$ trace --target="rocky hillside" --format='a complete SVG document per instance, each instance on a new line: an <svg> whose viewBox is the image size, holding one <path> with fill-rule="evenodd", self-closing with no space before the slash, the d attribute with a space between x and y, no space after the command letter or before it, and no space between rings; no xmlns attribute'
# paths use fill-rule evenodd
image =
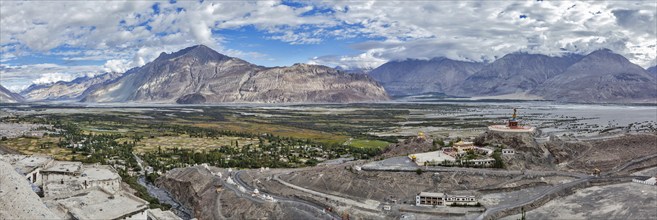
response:
<svg viewBox="0 0 657 220"><path fill-rule="evenodd" d="M328 67L322 66L299 64L289 67L281 67L269 68L255 65L239 59L222 55L203 45L198 45L170 54L163 53L155 60L141 67L132 69L113 82L106 84L91 92L82 100L86 102L144 102L194 104L202 103L243 102L270 103L297 102L351 102L388 100L388 96L383 88L365 75L347 74Z"/></svg>
<svg viewBox="0 0 657 220"><path fill-rule="evenodd" d="M411 59L402 61L392 61L384 64L368 73L383 86L390 95L396 96L411 95L429 93L446 93L451 91L461 84L465 79L480 69L484 65L480 63L457 61L445 58L436 58L429 60L415 60Z"/></svg>
<svg viewBox="0 0 657 220"><path fill-rule="evenodd" d="M581 141L569 142L563 141L556 137L551 137L549 142L546 142L545 145L554 158L556 163L560 164L561 167L568 170L576 170L584 172L590 172L597 168L604 172L615 170L619 171L623 170L628 171L622 165L637 159L657 154L657 138L657 134L632 134L613 138L589 141ZM657 160L646 160L647 164L636 164L648 167L654 167Z"/></svg>
<svg viewBox="0 0 657 220"><path fill-rule="evenodd" d="M36 193L33 192L29 183L25 181L25 177L16 172L14 167L0 159L0 219L61 219L45 206L45 205Z"/></svg>
<svg viewBox="0 0 657 220"><path fill-rule="evenodd" d="M512 53L505 56L487 65L477 72L467 78L461 87L451 92L457 95L476 96L489 96L528 92L536 88L549 79L561 73L571 65L581 59L581 56L574 55L559 57L552 57L544 55L521 53Z"/></svg>
<svg viewBox="0 0 657 220"><path fill-rule="evenodd" d="M550 100L555 100L569 102L654 102L657 98L657 79L649 74L646 70L639 66L632 63L624 57L609 50L603 49L594 52L586 56L576 63L570 66L562 73L547 80L531 93L538 95Z"/></svg>
<svg viewBox="0 0 657 220"><path fill-rule="evenodd" d="M86 76L77 78L72 81L68 82L61 81L53 83L39 85L33 84L23 91L20 94L28 100L32 101L51 100L78 100L87 93L84 92L92 91L102 85L121 76L121 73L105 73L100 75L92 77L88 77Z"/></svg>
<svg viewBox="0 0 657 220"><path fill-rule="evenodd" d="M546 99L563 102L602 103L640 102L657 103L657 67L652 67L646 70L632 63L622 56L607 49L601 49L585 56L573 54L555 57L537 54L519 53L508 54L488 64L480 64L454 61L443 58L434 59L427 61L416 60L394 61L385 64L371 72L371 76L381 83L391 95L416 95L432 93L443 93L448 95L476 97L489 96L516 98Z"/></svg>
<svg viewBox="0 0 657 220"><path fill-rule="evenodd" d="M250 192L241 193L237 190L237 186L226 186L225 180L230 174L227 170L214 167L193 166L195 167L180 168L174 169L157 179L156 185L165 189L170 192L176 199L194 210L194 217L200 220L211 219L323 219L324 215L306 207L297 204L284 201L274 202L266 202L252 197ZM222 177L215 176L211 172L218 173L222 173Z"/></svg>
<svg viewBox="0 0 657 220"><path fill-rule="evenodd" d="M649 67L649 68L645 70L653 76L653 77L657 78L657 66L652 66L654 67Z"/></svg>
<svg viewBox="0 0 657 220"><path fill-rule="evenodd" d="M15 103L24 101L23 97L22 97L19 95L10 91L1 85L0 86L0 103Z"/></svg>

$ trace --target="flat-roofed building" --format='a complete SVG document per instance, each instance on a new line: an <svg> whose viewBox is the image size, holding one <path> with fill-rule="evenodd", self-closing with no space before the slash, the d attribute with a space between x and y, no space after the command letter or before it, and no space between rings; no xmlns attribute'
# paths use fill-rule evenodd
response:
<svg viewBox="0 0 657 220"><path fill-rule="evenodd" d="M477 204L477 200L475 196L473 195L447 195L446 193L445 200L445 205L470 205L472 206Z"/></svg>
<svg viewBox="0 0 657 220"><path fill-rule="evenodd" d="M422 193L417 194L416 197L416 206L443 206L444 204L444 193L420 192Z"/></svg>
<svg viewBox="0 0 657 220"><path fill-rule="evenodd" d="M64 219L94 220L101 219L134 219L147 220L148 202L129 193L122 191L114 193L110 192L98 187L92 188L77 192L73 194L59 195L45 201L46 205L58 215Z"/></svg>
<svg viewBox="0 0 657 220"><path fill-rule="evenodd" d="M9 154L5 155L0 155L0 159L12 165L16 170L16 171L25 176L28 181L37 186L41 186L42 184L41 176L40 171L54 161L52 157L46 156L40 156L36 155L32 156L26 155Z"/></svg>
<svg viewBox="0 0 657 220"><path fill-rule="evenodd" d="M168 211L164 211L160 209L149 209L147 213L147 219L150 220L183 220L172 212L167 210Z"/></svg>
<svg viewBox="0 0 657 220"><path fill-rule="evenodd" d="M414 154L409 155L409 158L414 161L417 165L421 166L425 165L425 163L428 165L436 165L440 164L444 161L446 161L453 162L457 160L453 157L447 154L442 151L434 151L430 152Z"/></svg>
<svg viewBox="0 0 657 220"><path fill-rule="evenodd" d="M657 185L657 177L637 177L633 179L633 182L649 185Z"/></svg>
<svg viewBox="0 0 657 220"><path fill-rule="evenodd" d="M416 195L416 206L438 206L461 205L468 205L472 206L477 205L478 201L474 195L460 195L443 193L427 192L422 192Z"/></svg>
<svg viewBox="0 0 657 220"><path fill-rule="evenodd" d="M115 192L120 190L121 177L118 174L111 166L103 165L84 165L79 162L56 161L42 171L43 181L43 188L44 196L47 197L53 196L61 194L66 194L93 187L101 187L106 190L111 192Z"/></svg>

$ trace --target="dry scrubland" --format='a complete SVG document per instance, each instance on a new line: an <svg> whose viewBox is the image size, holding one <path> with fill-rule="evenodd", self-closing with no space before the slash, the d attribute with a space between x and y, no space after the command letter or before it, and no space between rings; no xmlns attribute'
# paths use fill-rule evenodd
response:
<svg viewBox="0 0 657 220"><path fill-rule="evenodd" d="M553 141L546 143L547 148L554 156L557 163L563 163L566 168L581 171L589 172L597 167L602 171L609 171L636 158L650 155L657 154L657 135L653 134L637 134L633 135L627 135L611 139L582 142L577 142Z"/></svg>
<svg viewBox="0 0 657 220"><path fill-rule="evenodd" d="M577 190L574 194L551 201L544 205L526 213L526 219L623 219L653 219L657 214L657 191L654 186L632 183L623 183L619 184L602 186L595 186L588 188ZM520 215L514 215L502 219L509 220L520 219Z"/></svg>

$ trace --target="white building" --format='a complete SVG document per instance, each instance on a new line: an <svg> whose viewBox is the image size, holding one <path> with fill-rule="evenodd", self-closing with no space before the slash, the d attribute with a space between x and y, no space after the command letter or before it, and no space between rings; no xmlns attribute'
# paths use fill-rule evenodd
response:
<svg viewBox="0 0 657 220"><path fill-rule="evenodd" d="M415 161L416 164L420 166L424 166L426 164L424 163L431 164L439 164L445 161L453 162L457 160L453 157L444 153L443 151L433 151L431 152L430 152L414 154L409 155L410 159Z"/></svg>
<svg viewBox="0 0 657 220"><path fill-rule="evenodd" d="M417 195L416 196L416 206L443 206L444 204L444 193L443 193L422 192Z"/></svg>
<svg viewBox="0 0 657 220"><path fill-rule="evenodd" d="M502 155L513 155L515 154L515 150L513 149L507 148L509 149L502 149Z"/></svg>
<svg viewBox="0 0 657 220"><path fill-rule="evenodd" d="M31 183L37 186L42 186L41 170L45 167L49 165L54 161L51 157L45 156L33 156L10 154L5 155L0 155L0 159L10 164Z"/></svg>
<svg viewBox="0 0 657 220"><path fill-rule="evenodd" d="M477 205L478 201L474 195L452 195L443 193L422 192L416 195L416 206L438 206L461 205L470 205L472 206Z"/></svg>
<svg viewBox="0 0 657 220"><path fill-rule="evenodd" d="M445 200L445 205L470 205L472 206L477 204L477 200L475 196L471 195L447 195L446 193Z"/></svg>
<svg viewBox="0 0 657 220"><path fill-rule="evenodd" d="M638 183L649 185L657 185L657 177L637 177L632 180L632 181Z"/></svg>
<svg viewBox="0 0 657 220"><path fill-rule="evenodd" d="M148 220L148 202L129 193L121 191L116 193L109 192L101 188L90 188L73 194L61 195L51 198L45 201L46 205L49 208L63 219L95 220L100 219L123 219Z"/></svg>
<svg viewBox="0 0 657 220"><path fill-rule="evenodd" d="M183 219L179 217L174 214L173 212L169 211L163 211L160 209L149 209L147 213L147 220L181 220Z"/></svg>
<svg viewBox="0 0 657 220"><path fill-rule="evenodd" d="M66 194L94 187L100 187L109 192L118 192L121 188L121 178L118 174L112 167L105 165L84 165L79 162L56 161L41 171L43 180L43 186L44 196L47 197L53 196L61 194Z"/></svg>

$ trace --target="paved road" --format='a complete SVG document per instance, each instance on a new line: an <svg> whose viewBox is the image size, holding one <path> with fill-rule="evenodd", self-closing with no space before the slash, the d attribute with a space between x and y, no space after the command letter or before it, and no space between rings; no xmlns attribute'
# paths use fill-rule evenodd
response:
<svg viewBox="0 0 657 220"><path fill-rule="evenodd" d="M473 173L489 175L500 175L504 176L515 175L548 176L552 176L556 175L563 176L569 176L579 178L587 178L589 175L583 173L556 171L513 170L505 170L485 168L448 167L436 166L418 166L414 163L409 163L410 159L407 157L396 157L394 158L390 158L383 161L375 161L362 166L362 170L369 171L415 172L418 168L428 172L458 172Z"/></svg>
<svg viewBox="0 0 657 220"><path fill-rule="evenodd" d="M280 202L288 202L293 204L298 205L308 206L314 209L319 213L323 213L332 219L341 219L341 216L333 212L325 212L325 206L308 201L297 198L293 198L285 197L280 196L269 193L269 195ZM255 189L242 180L240 176L244 171L240 171L235 172L233 176L234 182L251 192ZM246 196L254 199L256 198L250 196ZM236 192L240 193L239 191ZM231 184L226 184L229 185Z"/></svg>
<svg viewBox="0 0 657 220"><path fill-rule="evenodd" d="M288 187L314 195L319 197L328 198L335 201L349 205L376 212L379 212L378 205L364 203L350 199L332 195L312 190L298 186L292 184L284 181L279 178L279 174L275 174L273 179Z"/></svg>
<svg viewBox="0 0 657 220"><path fill-rule="evenodd" d="M482 220L486 219L490 216L494 216L496 213L524 206L532 203L552 194L554 194L590 181L594 179L609 180L618 179L627 180L631 180L632 176L620 176L618 177L601 177L599 178L591 177L579 179L568 183L562 184L557 185L544 190L539 194L530 197L523 200L505 204L489 208L475 219Z"/></svg>
<svg viewBox="0 0 657 220"><path fill-rule="evenodd" d="M617 167L610 171L604 172L601 174L604 176L606 176L622 171L631 166L654 158L657 158L657 154L653 154L651 155L650 155L634 159L618 167Z"/></svg>

